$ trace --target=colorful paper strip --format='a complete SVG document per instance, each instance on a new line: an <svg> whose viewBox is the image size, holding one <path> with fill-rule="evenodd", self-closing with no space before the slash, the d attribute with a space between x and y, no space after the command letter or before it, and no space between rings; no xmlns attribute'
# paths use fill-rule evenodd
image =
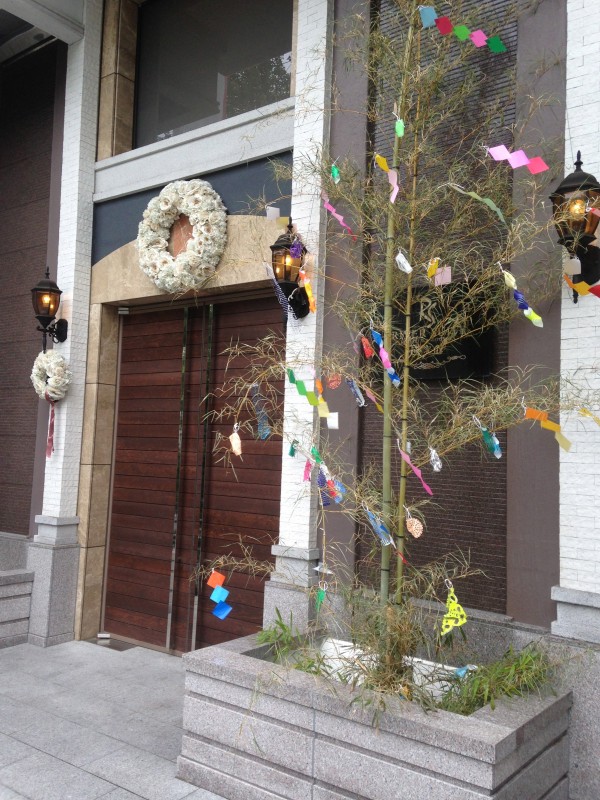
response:
<svg viewBox="0 0 600 800"><path fill-rule="evenodd" d="M354 241L357 241L357 237L353 232L351 228L344 220L343 216L333 207L329 201L328 195L324 192L322 192L323 205L326 210L335 218L344 229L346 229Z"/></svg>
<svg viewBox="0 0 600 800"><path fill-rule="evenodd" d="M536 174L548 170L548 166L541 157L537 156L530 160L523 150L518 150L510 153L504 144L488 148L488 154L496 161L500 161L507 160L514 170L522 166L527 166L531 174ZM489 46L492 41L498 37L493 37L487 41Z"/></svg>
<svg viewBox="0 0 600 800"><path fill-rule="evenodd" d="M398 449L402 458L408 466L410 468L420 481L422 485L424 490L431 496L433 496L433 492L427 483L423 479L421 470L417 466L413 465L408 454L401 449L399 442L398 443Z"/></svg>

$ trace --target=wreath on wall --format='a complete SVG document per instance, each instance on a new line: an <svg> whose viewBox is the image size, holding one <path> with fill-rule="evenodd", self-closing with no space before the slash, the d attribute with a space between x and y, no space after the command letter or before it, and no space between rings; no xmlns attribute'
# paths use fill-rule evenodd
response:
<svg viewBox="0 0 600 800"><path fill-rule="evenodd" d="M213 274L222 256L227 240L227 216L225 207L220 197L208 182L195 179L188 181L177 181L169 183L160 193L149 202L138 230L137 245L141 270L162 290L171 293L199 289L208 277ZM192 226L192 234L185 249L175 257L167 250L172 226L181 215L187 216Z"/></svg>
<svg viewBox="0 0 600 800"><path fill-rule="evenodd" d="M35 390L39 397L48 401L51 406L46 452L46 457L50 457L54 449L54 443L55 403L63 399L66 395L72 376L66 361L59 353L52 351L39 353L34 363L31 375L31 380Z"/></svg>

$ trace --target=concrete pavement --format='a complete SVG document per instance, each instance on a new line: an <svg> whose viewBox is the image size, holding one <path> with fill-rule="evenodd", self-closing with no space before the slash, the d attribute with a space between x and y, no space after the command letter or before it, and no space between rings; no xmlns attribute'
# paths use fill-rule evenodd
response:
<svg viewBox="0 0 600 800"><path fill-rule="evenodd" d="M0 800L96 800L140 800L221 800L217 796L175 778L176 760L181 745L184 672L180 658L139 647L132 647L121 651L87 642L70 642L45 649L26 644L0 650Z"/></svg>

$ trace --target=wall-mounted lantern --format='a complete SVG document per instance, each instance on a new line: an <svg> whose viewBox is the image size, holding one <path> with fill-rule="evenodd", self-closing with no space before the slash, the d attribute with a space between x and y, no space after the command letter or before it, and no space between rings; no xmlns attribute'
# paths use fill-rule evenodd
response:
<svg viewBox="0 0 600 800"><path fill-rule="evenodd" d="M286 232L280 235L274 244L270 246L272 253L272 266L275 277L298 319L304 317L309 313L309 302L304 288L298 285L299 273L304 264L307 251L298 236L294 234L292 221L290 216Z"/></svg>
<svg viewBox="0 0 600 800"><path fill-rule="evenodd" d="M35 315L39 323L37 330L43 333L43 352L46 352L47 336L55 343L67 340L68 324L67 320L61 319L55 319L59 306L62 292L54 281L50 279L49 270L47 266L45 277L39 281L32 290L32 301Z"/></svg>
<svg viewBox="0 0 600 800"><path fill-rule="evenodd" d="M591 285L600 280L600 249L591 243L596 240L596 230L600 221L600 185L594 176L583 171L580 151L577 151L576 170L566 176L550 196L553 207L553 221L559 236L559 243L565 247L571 258L571 269L566 270L574 275L574 282L582 280ZM574 291L574 303L578 296Z"/></svg>

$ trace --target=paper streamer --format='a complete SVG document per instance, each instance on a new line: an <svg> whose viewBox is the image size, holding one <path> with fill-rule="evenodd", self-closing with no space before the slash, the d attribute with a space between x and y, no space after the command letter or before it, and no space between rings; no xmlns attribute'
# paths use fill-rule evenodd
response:
<svg viewBox="0 0 600 800"><path fill-rule="evenodd" d="M390 168L385 157L375 153L374 159L378 167L388 175L388 180L392 188L392 191L390 197L390 202L394 203L399 190L398 181L398 175L396 170Z"/></svg>
<svg viewBox="0 0 600 800"><path fill-rule="evenodd" d="M319 416L325 418L329 416L329 408L322 396L318 396L315 392L306 389L305 382L297 379L294 372L291 368L287 368L287 372L288 378L291 384L296 386L298 393L306 398L310 405L317 408ZM315 383L322 391L322 385L320 380L316 380Z"/></svg>
<svg viewBox="0 0 600 800"><path fill-rule="evenodd" d="M359 407L365 407L366 403L360 389L354 380L346 377L346 382L352 392Z"/></svg>
<svg viewBox="0 0 600 800"><path fill-rule="evenodd" d="M579 409L579 413L583 416L591 418L599 427L600 425L600 417L597 416L591 412L591 411L584 407L583 407Z"/></svg>
<svg viewBox="0 0 600 800"><path fill-rule="evenodd" d="M417 477L420 481L424 490L431 496L433 496L433 492L427 483L423 479L421 470L417 466L413 465L408 454L402 450L400 446L399 440L397 443L398 449L403 460L412 471Z"/></svg>
<svg viewBox="0 0 600 800"><path fill-rule="evenodd" d="M366 512L373 530L384 546L391 546L395 548L395 544L391 534L380 518L375 515L370 509L366 508Z"/></svg>
<svg viewBox="0 0 600 800"><path fill-rule="evenodd" d="M529 407L525 407L525 419L530 419L539 422L541 428L552 431L556 440L561 448L568 452L570 451L572 444L562 433L560 424L550 421L548 413ZM593 417L590 411L588 415Z"/></svg>
<svg viewBox="0 0 600 800"><path fill-rule="evenodd" d="M331 167L331 176L334 183L337 184L339 183L341 178L340 171L336 164L334 162Z"/></svg>
<svg viewBox="0 0 600 800"><path fill-rule="evenodd" d="M360 338L364 355L368 360L374 356L374 351L369 342L367 338L362 334Z"/></svg>
<svg viewBox="0 0 600 800"><path fill-rule="evenodd" d="M264 263L265 269L268 278L271 280L276 297L282 309L285 321L287 322L290 309L288 301L277 280L271 265ZM296 317L292 309L292 313L295 319Z"/></svg>
<svg viewBox="0 0 600 800"><path fill-rule="evenodd" d="M447 580L448 593L446 603L446 612L442 620L441 633L442 636L446 635L456 627L462 626L467 620L467 616L462 606L459 604L451 582Z"/></svg>
<svg viewBox="0 0 600 800"><path fill-rule="evenodd" d="M225 619L232 610L232 606L224 602L229 594L228 590L224 589L223 584L225 580L225 575L213 570L206 582L209 587L214 588L210 598L216 605L212 613L221 620Z"/></svg>
<svg viewBox="0 0 600 800"><path fill-rule="evenodd" d="M426 29L436 27L442 36L449 35L453 33L459 41L466 41L468 38L476 47L480 47L486 44L491 52L497 54L506 52L506 47L499 36L488 37L483 31L479 30L472 32L467 26L462 24L455 26L447 16L438 17L434 7L426 6L419 6L419 11L423 28Z"/></svg>
<svg viewBox="0 0 600 800"><path fill-rule="evenodd" d="M265 407L265 401L260 392L259 385L255 382L251 387L252 400L257 420L258 437L262 440L266 439L271 435L271 430L268 421L268 416Z"/></svg>
<svg viewBox="0 0 600 800"><path fill-rule="evenodd" d="M504 277L506 286L513 291L513 296L519 309L523 311L525 317L529 319L536 327L543 328L543 322L542 317L537 314L528 304L523 295L517 288L516 278L509 272L501 268L501 271Z"/></svg>
<svg viewBox="0 0 600 800"><path fill-rule="evenodd" d="M316 311L316 302L313 294L311 285L310 281L307 277L304 269L299 269L299 277L302 282L308 298L310 311L314 314Z"/></svg>
<svg viewBox="0 0 600 800"><path fill-rule="evenodd" d="M525 165L531 174L536 174L548 170L548 166L541 157L537 156L531 159L527 156L523 150L518 150L511 153L504 145L499 145L494 147L488 148L488 154L496 161L501 161L506 160L514 170Z"/></svg>
<svg viewBox="0 0 600 800"><path fill-rule="evenodd" d="M584 296L590 294L600 298L600 286L592 286L587 283L588 282L582 281L575 283L571 280L568 275L564 274L564 279L571 289L577 292L580 296Z"/></svg>
<svg viewBox="0 0 600 800"><path fill-rule="evenodd" d="M346 229L354 241L357 241L357 237L353 232L349 225L345 222L343 216L333 207L329 201L328 195L324 192L322 192L323 205L326 210L335 218L344 229Z"/></svg>
<svg viewBox="0 0 600 800"><path fill-rule="evenodd" d="M450 183L447 186L462 194L468 196L484 204L489 208L496 213L499 218L505 225L507 224L504 216L502 212L496 204L488 197L482 197L474 191L468 191L456 184Z"/></svg>
<svg viewBox="0 0 600 800"><path fill-rule="evenodd" d="M375 405L377 409L380 413L385 413L383 408L373 393L365 386L365 393L369 400Z"/></svg>
<svg viewBox="0 0 600 800"><path fill-rule="evenodd" d="M383 340L380 334L371 328L371 333L372 337L379 349L379 355L383 365L392 382L393 385L397 387L401 385L401 379L392 366L389 356L383 345Z"/></svg>

